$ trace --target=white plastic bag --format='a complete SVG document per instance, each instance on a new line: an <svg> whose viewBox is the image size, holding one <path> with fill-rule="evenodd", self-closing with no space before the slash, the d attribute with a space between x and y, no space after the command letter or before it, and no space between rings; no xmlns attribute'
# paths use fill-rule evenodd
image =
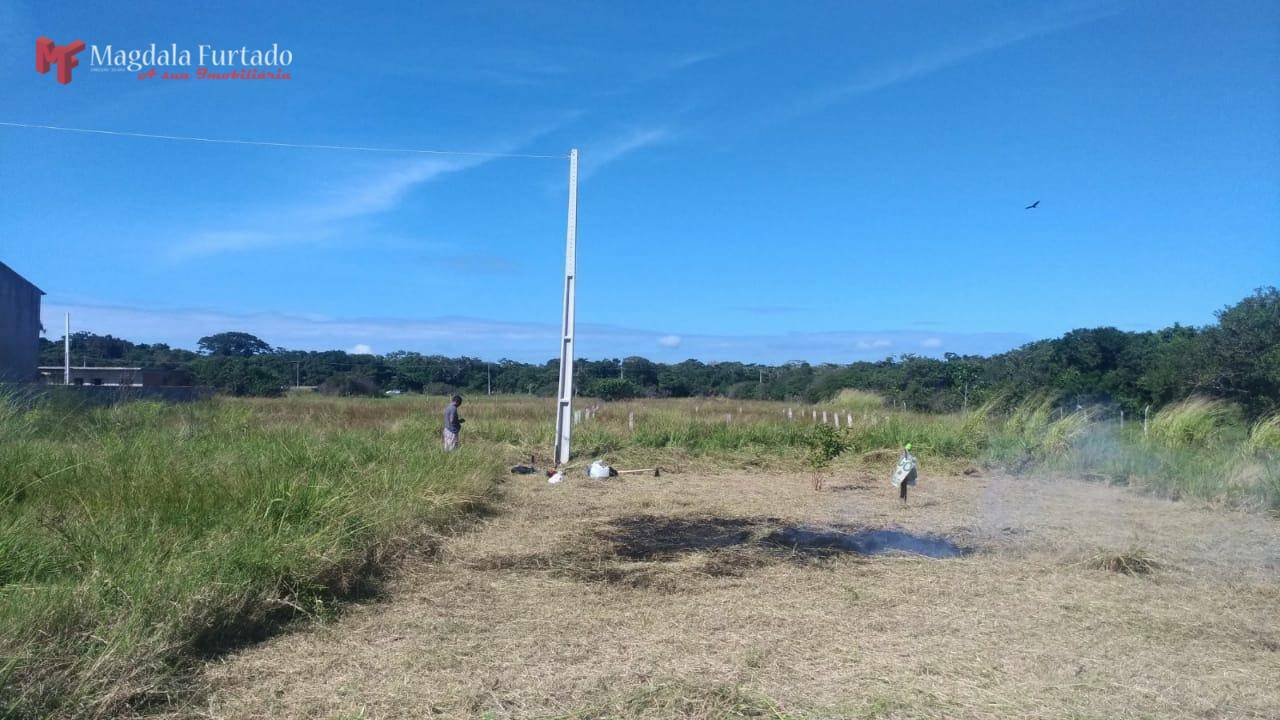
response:
<svg viewBox="0 0 1280 720"><path fill-rule="evenodd" d="M548 484L557 484L563 481L564 477L562 473L557 471L548 478Z"/></svg>
<svg viewBox="0 0 1280 720"><path fill-rule="evenodd" d="M588 467L588 474L590 478L597 479L608 479L611 475L611 468L600 460L596 460Z"/></svg>

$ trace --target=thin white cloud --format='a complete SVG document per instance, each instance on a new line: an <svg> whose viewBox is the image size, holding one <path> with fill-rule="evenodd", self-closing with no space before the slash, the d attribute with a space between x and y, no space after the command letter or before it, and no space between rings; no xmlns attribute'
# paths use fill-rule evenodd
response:
<svg viewBox="0 0 1280 720"><path fill-rule="evenodd" d="M786 315L804 312L805 308L797 306L781 305L753 305L751 306L738 306L730 308L732 310L753 315L766 316Z"/></svg>
<svg viewBox="0 0 1280 720"><path fill-rule="evenodd" d="M325 202L305 208L306 220L315 223L335 222L387 211L398 205L414 187L437 179L445 175L470 169L492 161L493 157L466 157L457 159L428 158L405 163L388 171L342 188Z"/></svg>
<svg viewBox="0 0 1280 720"><path fill-rule="evenodd" d="M1027 20L1023 19L994 29L981 36L906 58L867 67L844 82L822 89L800 98L789 105L783 105L761 119L761 125L769 125L817 112L847 99L883 89L954 66L974 57L1041 36L1047 35L1114 15L1120 10L1117 4L1109 3L1103 5L1091 4L1061 12L1051 11L1051 16Z"/></svg>
<svg viewBox="0 0 1280 720"><path fill-rule="evenodd" d="M200 337L229 330L249 332L278 347L312 350L350 348L352 352L376 348L384 352L403 350L454 356L461 355L543 362L557 354L559 329L555 323L511 322L461 317L401 318L343 318L270 312L243 314L204 309L167 309L65 302L46 297L42 314L49 338L60 337L62 312L72 313L73 331L90 331L147 343L163 342L175 347L193 348ZM1031 340L1027 335L1010 333L925 333L903 330L745 335L674 334L599 324L578 325L578 350L582 357L619 357L639 355L669 362L695 358L706 361L782 362L799 359L817 363L883 359L890 347L919 347L924 339L939 338L949 350L963 354L988 354L1007 350Z"/></svg>
<svg viewBox="0 0 1280 720"><path fill-rule="evenodd" d="M364 355L373 354L372 348L369 344L358 343L350 348L347 352L351 354Z"/></svg>
<svg viewBox="0 0 1280 720"><path fill-rule="evenodd" d="M208 231L194 234L170 249L169 254L172 259L183 259L267 247L288 243L289 234L258 231Z"/></svg>
<svg viewBox="0 0 1280 720"><path fill-rule="evenodd" d="M683 70L693 66L717 59L725 54L723 51L701 51L687 53L673 58L666 66L667 71L671 72Z"/></svg>
<svg viewBox="0 0 1280 720"><path fill-rule="evenodd" d="M238 252L310 241L331 233L333 224L390 210L400 203L413 188L446 175L478 166L492 159L488 157L467 157L459 159L430 158L398 163L390 169L354 182L322 200L300 204L290 209L274 212L271 218L261 221L252 229L217 230L197 232L170 248L169 257L174 260L186 260L229 252Z"/></svg>
<svg viewBox="0 0 1280 720"><path fill-rule="evenodd" d="M375 173L282 209L275 207L266 215L237 228L222 228L198 231L186 237L169 249L169 257L177 262L229 252L237 252L315 241L334 234L342 223L394 209L418 186L492 162L495 156L458 156L454 157L431 157L394 161ZM512 152L577 117L579 113L573 112L553 123L537 128L517 139L490 146L495 153Z"/></svg>
<svg viewBox="0 0 1280 720"><path fill-rule="evenodd" d="M655 127L635 129L601 143L589 146L584 148L580 176L584 180L605 166L639 150L666 142L673 136L666 128Z"/></svg>

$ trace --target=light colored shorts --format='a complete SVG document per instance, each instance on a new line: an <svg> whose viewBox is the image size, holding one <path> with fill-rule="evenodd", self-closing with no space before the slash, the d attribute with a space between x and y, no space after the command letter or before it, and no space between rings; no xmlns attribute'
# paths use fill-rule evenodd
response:
<svg viewBox="0 0 1280 720"><path fill-rule="evenodd" d="M447 429L443 429L443 448L446 452L455 450L458 446L458 434Z"/></svg>

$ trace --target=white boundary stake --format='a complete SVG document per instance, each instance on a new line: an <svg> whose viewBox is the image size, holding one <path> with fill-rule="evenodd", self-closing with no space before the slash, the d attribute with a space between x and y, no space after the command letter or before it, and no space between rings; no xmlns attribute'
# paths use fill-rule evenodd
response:
<svg viewBox="0 0 1280 720"><path fill-rule="evenodd" d="M67 322L67 328L63 333L63 383L65 387L72 383L72 314L68 313L66 318ZM1142 428L1146 428L1145 424Z"/></svg>
<svg viewBox="0 0 1280 720"><path fill-rule="evenodd" d="M560 357L554 461L558 465L568 462L570 455L573 409L573 379L575 311L577 196L578 150L573 148L570 153L568 213L566 240L566 257Z"/></svg>

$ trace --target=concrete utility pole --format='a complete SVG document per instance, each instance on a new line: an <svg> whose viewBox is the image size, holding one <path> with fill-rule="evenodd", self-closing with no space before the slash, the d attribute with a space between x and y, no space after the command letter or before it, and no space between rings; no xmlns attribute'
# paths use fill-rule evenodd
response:
<svg viewBox="0 0 1280 720"><path fill-rule="evenodd" d="M559 373L554 460L556 464L567 463L570 457L570 445L573 422L573 381L576 269L577 180L578 168L578 149L572 149L570 153L568 210L566 245L566 257Z"/></svg>
<svg viewBox="0 0 1280 720"><path fill-rule="evenodd" d="M70 314L65 312L64 345L64 385L71 385L71 378L70 329Z"/></svg>

